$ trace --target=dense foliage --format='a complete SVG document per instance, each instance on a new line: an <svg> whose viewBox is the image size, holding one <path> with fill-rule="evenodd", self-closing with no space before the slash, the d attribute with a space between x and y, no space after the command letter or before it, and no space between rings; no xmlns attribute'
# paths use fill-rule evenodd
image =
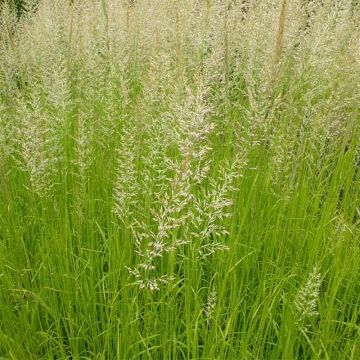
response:
<svg viewBox="0 0 360 360"><path fill-rule="evenodd" d="M21 2L1 2L0 37L0 359L360 359L360 114L360 7L354 0L292 1L149 0L123 1L114 0L82 1L41 0L37 8L20 17Z"/></svg>

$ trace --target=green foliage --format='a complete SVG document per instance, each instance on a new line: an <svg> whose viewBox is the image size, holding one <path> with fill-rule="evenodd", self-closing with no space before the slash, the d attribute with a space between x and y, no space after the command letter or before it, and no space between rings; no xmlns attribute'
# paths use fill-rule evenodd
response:
<svg viewBox="0 0 360 360"><path fill-rule="evenodd" d="M62 0L42 0L34 17L22 17L18 23L4 6L0 22L0 106L0 358L5 359L309 359L359 359L360 277L360 90L359 16L352 1L248 1L138 0L134 2L106 1L78 1L67 7Z"/></svg>

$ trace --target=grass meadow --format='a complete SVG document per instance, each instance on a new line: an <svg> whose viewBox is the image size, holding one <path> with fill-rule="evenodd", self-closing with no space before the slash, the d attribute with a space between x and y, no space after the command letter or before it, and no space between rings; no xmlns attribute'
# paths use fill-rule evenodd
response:
<svg viewBox="0 0 360 360"><path fill-rule="evenodd" d="M360 359L360 2L348 0L144 0L24 1L24 14L19 18L8 0L1 3L0 28L0 360L100 359L189 359L225 360Z"/></svg>

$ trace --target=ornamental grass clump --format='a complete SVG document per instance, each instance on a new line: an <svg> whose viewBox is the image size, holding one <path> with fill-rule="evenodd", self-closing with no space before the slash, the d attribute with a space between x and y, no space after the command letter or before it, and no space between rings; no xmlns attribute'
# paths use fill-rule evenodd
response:
<svg viewBox="0 0 360 360"><path fill-rule="evenodd" d="M358 1L256 0L56 0L22 1L24 11L19 18L11 0L0 2L0 359L360 359L358 323L359 316L360 234L360 45L360 6Z"/></svg>

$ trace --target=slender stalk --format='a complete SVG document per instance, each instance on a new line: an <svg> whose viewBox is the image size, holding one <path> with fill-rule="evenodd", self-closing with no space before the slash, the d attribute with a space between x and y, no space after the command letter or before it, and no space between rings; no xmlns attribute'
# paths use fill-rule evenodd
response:
<svg viewBox="0 0 360 360"><path fill-rule="evenodd" d="M284 35L286 18L287 0L282 0L278 22L278 25L276 37L276 42L274 58L274 66L275 76L276 78L279 71L279 68L281 63L281 59L283 51L283 47Z"/></svg>

